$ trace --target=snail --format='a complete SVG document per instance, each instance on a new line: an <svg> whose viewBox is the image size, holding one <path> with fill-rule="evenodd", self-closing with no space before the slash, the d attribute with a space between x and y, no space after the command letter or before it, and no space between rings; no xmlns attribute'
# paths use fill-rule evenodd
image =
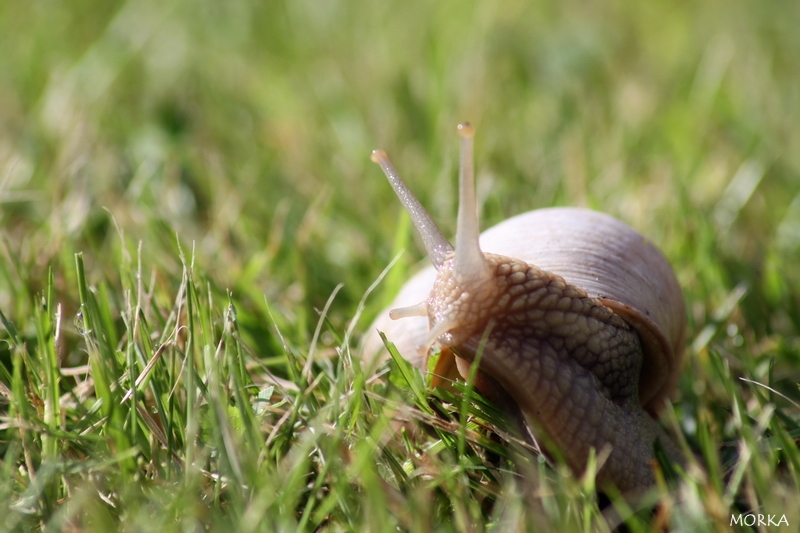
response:
<svg viewBox="0 0 800 533"><path fill-rule="evenodd" d="M390 312L378 316L364 345L365 356L377 353L383 347L376 330L383 331L404 357L422 368L430 349L436 344L442 349L435 373L456 376L445 361L454 362L460 376L467 377L470 363L480 357L476 387L503 407L519 414L537 437L542 437L550 451L560 454L576 475L585 473L591 450L608 455L595 474L600 489L614 487L622 493L640 492L654 485L654 449L657 440L671 462L684 464L680 450L656 420L677 385L683 351L686 318L682 293L674 273L663 254L646 238L614 217L587 209L563 207L535 210L510 218L479 235L473 164L473 128L466 122L457 126L461 139L458 213L455 246L450 244L417 199L413 196L382 149L373 151L372 160L379 164L413 221L433 264L412 278L400 291Z"/></svg>

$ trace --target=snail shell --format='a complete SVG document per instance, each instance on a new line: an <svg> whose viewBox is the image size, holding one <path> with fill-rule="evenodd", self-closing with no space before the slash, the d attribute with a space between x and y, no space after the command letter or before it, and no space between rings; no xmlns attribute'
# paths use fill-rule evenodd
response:
<svg viewBox="0 0 800 533"><path fill-rule="evenodd" d="M663 254L646 238L622 222L606 214L582 208L557 207L535 210L512 217L483 232L480 237L480 247L486 252L515 258L560 276L568 283L584 289L589 296L598 298L635 328L643 344L643 361L639 385L641 405L653 415L659 412L665 400L674 392L681 368L686 320L682 292L673 271ZM390 306L380 314L372 326L363 353L373 355L383 350L383 344L376 331L383 331L404 357L418 366L422 365L423 357L415 351L429 332L427 317L411 317L391 321L388 310L410 306L426 298L431 291L436 277L436 269L429 265L405 284Z"/></svg>

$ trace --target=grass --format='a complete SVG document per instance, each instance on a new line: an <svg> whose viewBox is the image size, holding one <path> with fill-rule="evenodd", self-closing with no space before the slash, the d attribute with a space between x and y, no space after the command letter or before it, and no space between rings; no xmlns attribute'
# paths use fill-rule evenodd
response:
<svg viewBox="0 0 800 533"><path fill-rule="evenodd" d="M533 530L604 531L601 507L591 482L533 456L495 409L467 388L464 396L424 390L423 378L397 360L385 364L378 381L358 363L357 341L422 258L418 244L368 152L384 147L448 235L455 226L456 123L470 119L475 125L483 227L525 210L552 205L585 205L616 215L658 242L675 267L687 300L690 336L678 397L666 421L693 460L686 472L656 490L640 511L629 518L621 501L614 500L630 531L726 531L733 515L747 512L786 518L790 530L800 524L800 392L800 272L800 41L796 1L632 2L395 2L78 2L7 2L0 5L0 409L0 531L522 531ZM403 248L405 253L371 294L368 289Z"/></svg>

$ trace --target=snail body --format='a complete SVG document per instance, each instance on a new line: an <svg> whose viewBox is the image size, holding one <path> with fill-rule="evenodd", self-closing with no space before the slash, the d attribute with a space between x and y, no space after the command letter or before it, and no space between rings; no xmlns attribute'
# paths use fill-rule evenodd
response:
<svg viewBox="0 0 800 533"><path fill-rule="evenodd" d="M472 163L472 128L465 124L459 126L462 142L458 223L454 248L406 187L382 150L373 152L373 160L380 164L421 235L433 265L410 280L392 304L400 308L378 317L372 329L385 332L403 356L420 367L430 348L437 343L445 354L454 353L458 372L464 377L481 346L478 389L521 415L528 426L562 456L577 475L584 473L591 450L609 454L597 473L597 485L626 492L642 490L654 485L653 450L657 440L673 461L682 463L681 453L655 419L677 384L682 354L686 320L682 293L669 263L649 240L613 217L583 208L551 208L532 211L509 219L479 235ZM381 349L376 333L365 342L365 354L372 355Z"/></svg>

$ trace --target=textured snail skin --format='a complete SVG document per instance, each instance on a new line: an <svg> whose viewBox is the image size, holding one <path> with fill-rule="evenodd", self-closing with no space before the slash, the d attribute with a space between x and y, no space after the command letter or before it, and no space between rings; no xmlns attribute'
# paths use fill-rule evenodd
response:
<svg viewBox="0 0 800 533"><path fill-rule="evenodd" d="M585 470L591 449L609 454L597 474L597 484L627 493L640 492L654 484L653 449L658 440L671 461L684 462L678 448L653 418L674 389L680 367L685 330L685 312L680 288L666 259L647 239L612 217L584 209L557 208L534 211L507 220L478 237L474 191L466 191L472 179L470 166L461 178L462 191L456 248L434 236L425 242L435 266L417 275L403 288L392 306L405 306L424 300L423 304L400 311L401 320L390 321L388 315L380 315L371 329L384 331L403 356L421 367L420 345L424 351L434 343L451 349L461 361L472 361L483 338L480 371L493 379L483 380L482 392L514 402L530 428L580 476ZM364 352L367 357L381 351L376 333L365 340ZM400 180L382 152L379 156L389 179ZM471 155L471 143L462 149L462 169ZM462 225L462 206L464 212L476 219ZM458 364L460 374L465 375L469 365ZM422 230L432 225L426 213Z"/></svg>
<svg viewBox="0 0 800 533"><path fill-rule="evenodd" d="M638 335L630 325L597 299L589 297L585 291L567 283L562 278L521 261L502 256L486 254L493 275L478 286L465 286L454 281L449 260L441 269L427 302L432 321L455 320L459 325L437 339L441 345L451 347L464 359L473 360L487 324L491 328L481 357L481 370L494 378L517 403L528 422L551 440L575 472L583 472L592 447L599 451L610 445L610 454L597 479L599 486L612 483L623 492L649 487L654 483L651 462L655 438L665 436L653 419L644 412L639 402L638 382L642 361L642 346ZM667 442L666 448L673 453L675 447Z"/></svg>

